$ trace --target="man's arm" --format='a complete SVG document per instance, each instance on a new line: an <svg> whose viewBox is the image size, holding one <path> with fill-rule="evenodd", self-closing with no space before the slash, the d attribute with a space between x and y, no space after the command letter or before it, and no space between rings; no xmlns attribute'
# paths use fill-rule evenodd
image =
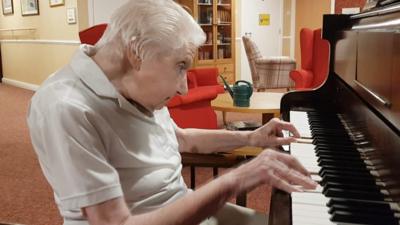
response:
<svg viewBox="0 0 400 225"><path fill-rule="evenodd" d="M198 224L209 216L213 214L224 205L225 202L232 196L233 186L230 176L225 176L210 182L210 183L195 191L188 194L180 199L169 205L149 213L137 215L131 215L125 202L122 197L110 200L100 204L84 208L83 211L91 225L131 225L135 224L158 225L181 225Z"/></svg>
<svg viewBox="0 0 400 225"><path fill-rule="evenodd" d="M176 134L178 139L180 152L204 153L221 152L229 151L233 149L245 146L265 147L269 147L292 143L295 137L299 137L298 131L296 129L291 123L285 122L278 119L273 119L263 126L253 131L239 131L217 130L191 129L186 129L176 128ZM292 133L294 137L286 137L282 137L282 131L286 130Z"/></svg>
<svg viewBox="0 0 400 225"><path fill-rule="evenodd" d="M185 225L198 224L208 217L216 213L225 203L229 198L245 191L249 191L262 184L270 185L288 192L297 191L301 191L298 185L308 188L315 188L316 184L309 178L309 174L299 162L292 156L274 151L264 151L251 161L214 180L195 191L188 194L167 206L148 213L137 215L131 215L123 199L119 198L107 201L103 203L83 208L83 212L91 225L131 225L135 224L158 225Z"/></svg>

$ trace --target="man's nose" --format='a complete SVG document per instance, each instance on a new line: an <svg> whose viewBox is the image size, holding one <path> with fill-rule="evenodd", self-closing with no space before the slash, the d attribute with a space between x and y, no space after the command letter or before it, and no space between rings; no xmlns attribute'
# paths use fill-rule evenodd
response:
<svg viewBox="0 0 400 225"><path fill-rule="evenodd" d="M182 95L186 95L188 93L187 76L185 76L187 75L183 76L183 78L178 81L177 88L177 94Z"/></svg>

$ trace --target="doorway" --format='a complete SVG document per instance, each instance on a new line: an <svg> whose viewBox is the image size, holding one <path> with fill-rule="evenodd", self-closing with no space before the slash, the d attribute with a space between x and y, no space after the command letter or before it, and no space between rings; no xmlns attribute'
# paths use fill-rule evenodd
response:
<svg viewBox="0 0 400 225"><path fill-rule="evenodd" d="M250 35L255 42L263 56L275 56L282 55L282 14L283 0L252 0L250 5L249 1L242 0L239 5L240 15L240 30L238 38L240 38L245 35ZM250 69L245 51L242 43L241 42L240 57L240 63L241 65L239 77L243 80L252 81L250 71ZM264 25L259 25L260 14L266 16L270 20Z"/></svg>

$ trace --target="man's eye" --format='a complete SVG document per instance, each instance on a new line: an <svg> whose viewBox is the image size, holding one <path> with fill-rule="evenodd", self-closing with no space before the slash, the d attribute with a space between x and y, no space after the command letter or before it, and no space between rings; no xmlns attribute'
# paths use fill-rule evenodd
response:
<svg viewBox="0 0 400 225"><path fill-rule="evenodd" d="M186 65L182 64L183 65L179 65L179 71L182 72L187 70L187 69Z"/></svg>

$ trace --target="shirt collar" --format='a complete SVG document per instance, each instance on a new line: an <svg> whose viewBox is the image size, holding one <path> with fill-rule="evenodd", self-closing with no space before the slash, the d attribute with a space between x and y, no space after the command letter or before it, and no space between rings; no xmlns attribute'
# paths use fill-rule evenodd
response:
<svg viewBox="0 0 400 225"><path fill-rule="evenodd" d="M94 62L90 56L94 54L94 48L93 46L82 44L74 56L73 56L71 65L72 69L77 73L82 81L91 89L98 95L103 97L116 98L118 99L118 94L115 88L108 79L107 77L97 64Z"/></svg>
<svg viewBox="0 0 400 225"><path fill-rule="evenodd" d="M101 69L93 60L91 57L95 52L94 46L83 44L72 58L71 67L84 83L99 96L115 99L117 100L119 107L133 114L140 115L146 115L138 109L124 98L115 88ZM154 122L153 116L145 116L146 119Z"/></svg>

